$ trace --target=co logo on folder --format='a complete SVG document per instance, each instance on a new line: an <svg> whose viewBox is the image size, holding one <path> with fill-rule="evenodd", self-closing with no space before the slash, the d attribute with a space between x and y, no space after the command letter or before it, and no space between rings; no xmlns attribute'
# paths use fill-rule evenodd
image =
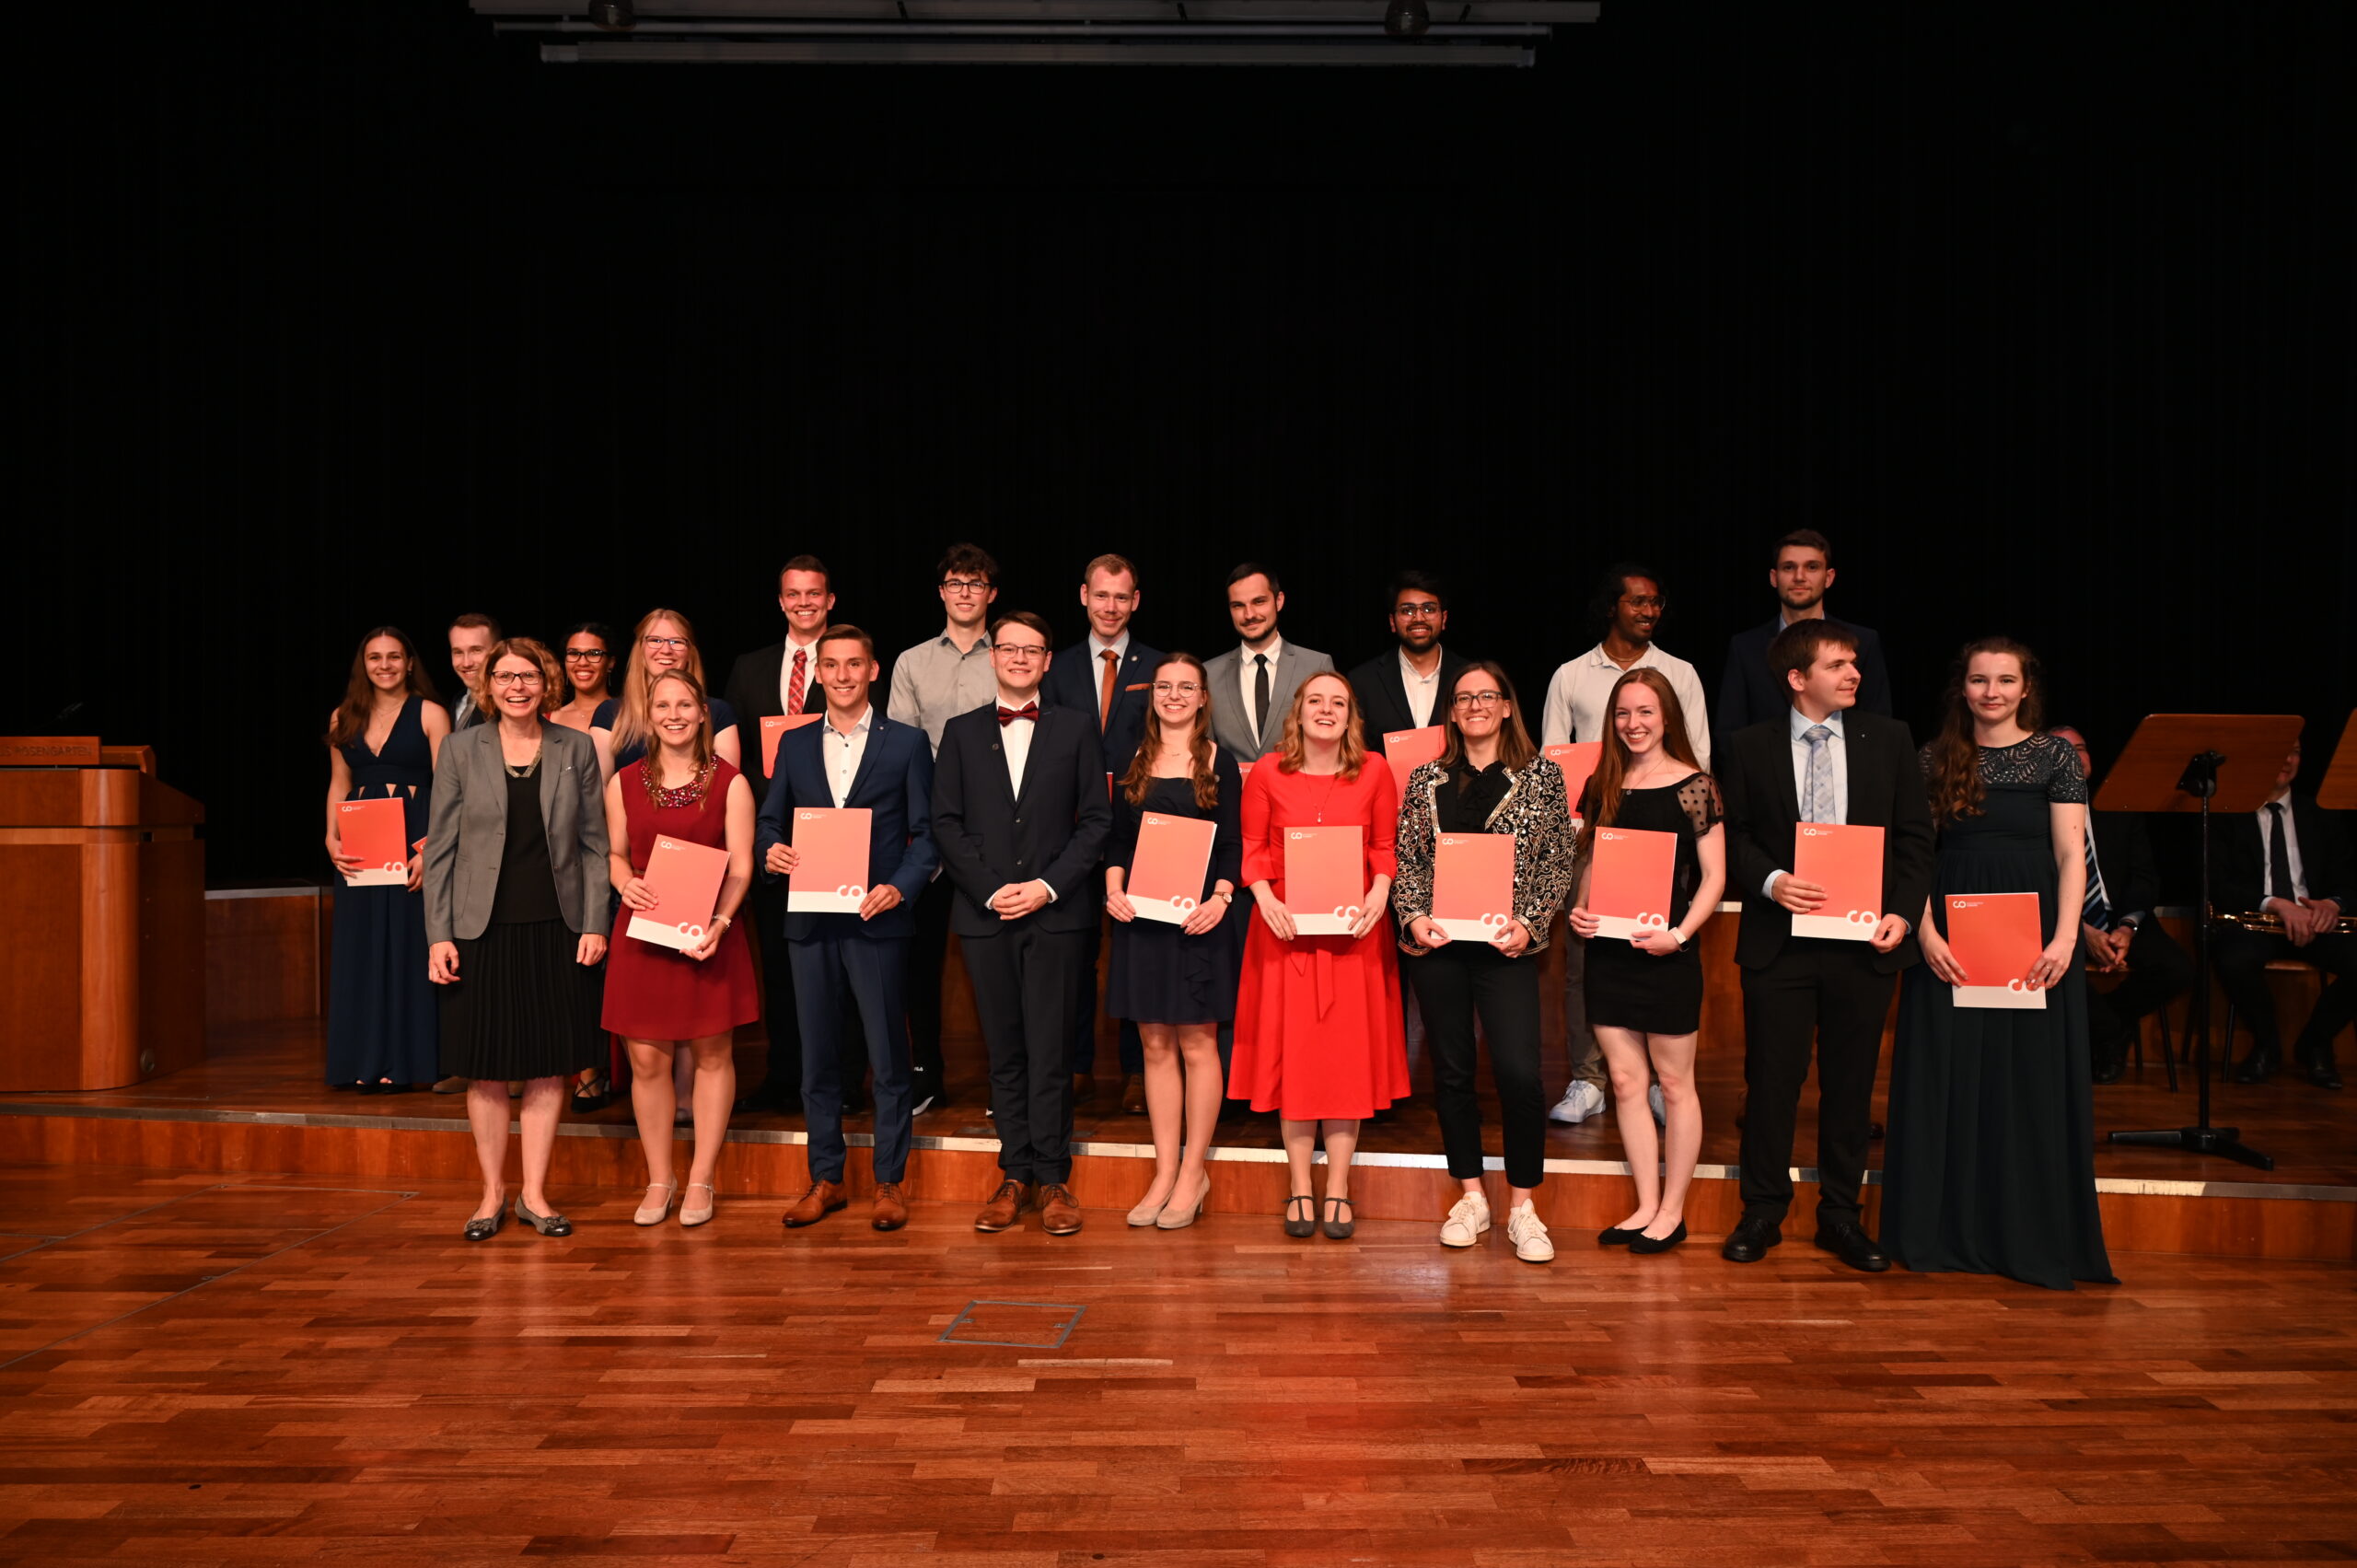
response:
<svg viewBox="0 0 2357 1568"><path fill-rule="evenodd" d="M1853 910L1847 912L1844 918L1850 923L1864 926L1871 926L1878 923L1878 917L1875 912L1869 910Z"/></svg>
<svg viewBox="0 0 2357 1568"><path fill-rule="evenodd" d="M406 863L400 861L389 861L383 864L380 869L389 873L406 874Z"/></svg>
<svg viewBox="0 0 2357 1568"><path fill-rule="evenodd" d="M1634 923L1640 926L1662 930L1666 930L1669 923L1666 914L1641 912L1633 916Z"/></svg>
<svg viewBox="0 0 2357 1568"><path fill-rule="evenodd" d="M1339 906L1331 912L1335 918L1354 923L1363 912L1359 906Z"/></svg>
<svg viewBox="0 0 2357 1568"><path fill-rule="evenodd" d="M2006 989L2010 992L2018 993L2027 992L2030 988L2023 978L2013 978L2006 982Z"/></svg>
<svg viewBox="0 0 2357 1568"><path fill-rule="evenodd" d="M1303 831L1295 830L1288 832L1287 837L1290 842L1301 842L1308 836Z"/></svg>
<svg viewBox="0 0 2357 1568"><path fill-rule="evenodd" d="M705 933L702 924L687 922L678 923L676 930L681 935L693 941L701 941Z"/></svg>
<svg viewBox="0 0 2357 1568"><path fill-rule="evenodd" d="M1169 900L1170 906L1173 910L1183 914L1192 912L1198 906L1198 900L1189 896L1181 895Z"/></svg>
<svg viewBox="0 0 2357 1568"><path fill-rule="evenodd" d="M856 884L839 885L835 891L837 896L849 899L864 899L866 889L864 886Z"/></svg>
<svg viewBox="0 0 2357 1568"><path fill-rule="evenodd" d="M1498 913L1484 913L1480 918L1480 923L1484 927L1487 940L1496 943L1503 943L1507 938L1511 922L1511 916Z"/></svg>

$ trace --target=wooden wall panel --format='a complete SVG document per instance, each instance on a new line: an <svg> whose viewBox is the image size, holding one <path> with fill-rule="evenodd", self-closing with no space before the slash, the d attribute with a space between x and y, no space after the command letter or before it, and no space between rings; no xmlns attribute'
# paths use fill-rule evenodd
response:
<svg viewBox="0 0 2357 1568"><path fill-rule="evenodd" d="M7 893L0 901L0 1091L52 1087L61 1073L56 1055L79 1050L75 1020L79 1017L83 935L81 846L75 843L0 843L0 885Z"/></svg>
<svg viewBox="0 0 2357 1568"><path fill-rule="evenodd" d="M326 946L331 939L331 893L308 889L279 896L209 898L205 900L205 1022L213 1029L319 1016L326 995Z"/></svg>

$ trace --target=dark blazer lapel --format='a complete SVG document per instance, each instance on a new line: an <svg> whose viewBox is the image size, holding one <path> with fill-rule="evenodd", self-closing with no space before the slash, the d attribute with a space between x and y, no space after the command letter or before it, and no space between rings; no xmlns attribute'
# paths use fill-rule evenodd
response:
<svg viewBox="0 0 2357 1568"><path fill-rule="evenodd" d="M556 848L557 808L562 802L562 775L564 767L552 748L549 747L544 738L539 772L540 796L544 836L548 838L552 856Z"/></svg>
<svg viewBox="0 0 2357 1568"><path fill-rule="evenodd" d="M1774 764L1771 770L1783 822L1797 825L1802 816L1796 784L1793 776L1789 752L1790 742L1788 728L1786 735L1778 738L1768 750ZM1850 771L1854 790L1855 768Z"/></svg>
<svg viewBox="0 0 2357 1568"><path fill-rule="evenodd" d="M886 736L889 721L880 709L874 709L871 703L872 717L869 736L846 796L846 802L857 798L877 765L878 752L892 742ZM824 736L820 739L822 758L824 753ZM822 717L819 722L822 726L830 722Z"/></svg>
<svg viewBox="0 0 2357 1568"><path fill-rule="evenodd" d="M1032 721L1033 734L1024 770L1022 789L1012 793L1012 802L1015 809L1019 812L1025 800L1031 795L1042 771L1043 758L1052 736L1061 737L1061 714L1069 710L1057 710L1043 705L1038 717Z"/></svg>

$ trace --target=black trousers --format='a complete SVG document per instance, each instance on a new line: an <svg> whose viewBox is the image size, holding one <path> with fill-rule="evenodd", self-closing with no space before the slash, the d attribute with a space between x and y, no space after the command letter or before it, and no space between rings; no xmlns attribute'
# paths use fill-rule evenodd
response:
<svg viewBox="0 0 2357 1568"><path fill-rule="evenodd" d="M2190 988L2194 976L2194 964L2179 945L2152 918L2137 925L2128 954L2128 975L2106 991L2090 982L2085 989L2091 1048L2098 1063L2115 1058L2122 1051L2142 1018L2157 1011Z"/></svg>
<svg viewBox="0 0 2357 1568"><path fill-rule="evenodd" d="M1065 1182L1071 1172L1072 1099L1070 1028L1074 993L1074 970L1085 947L1085 934L1041 932L1037 927L967 938L961 944L989 1057L992 1111L1001 1146L1000 1165L1006 1178L1028 1183Z"/></svg>
<svg viewBox="0 0 2357 1568"><path fill-rule="evenodd" d="M2265 965L2273 958L2296 958L2316 965L2326 976L2323 993L2297 1039L2296 1056L2331 1055L2333 1039L2357 1016L2357 936L2330 932L2313 939L2305 948L2296 947L2284 936L2223 926L2211 934L2211 955L2213 967L2239 1020L2249 1027L2258 1051L2280 1051L2281 1034L2272 996L2265 977Z"/></svg>
<svg viewBox="0 0 2357 1568"><path fill-rule="evenodd" d="M1771 965L1742 970L1747 1098L1740 1156L1740 1188L1746 1215L1780 1223L1791 1208L1794 1191L1790 1170L1797 1109L1814 1051L1819 1083L1817 1167L1819 1180L1818 1224L1858 1220L1882 1030L1896 977L1874 970L1876 955L1865 942L1794 936Z"/></svg>
<svg viewBox="0 0 2357 1568"><path fill-rule="evenodd" d="M763 983L763 1021L768 1041L767 1089L774 1093L799 1094L802 1086L803 1045L788 940L783 935L786 916L787 889L784 880L756 876L751 889Z"/></svg>
<svg viewBox="0 0 2357 1568"><path fill-rule="evenodd" d="M906 1013L912 1068L921 1091L938 1091L945 1086L942 1047L942 979L955 894L952 880L946 875L935 877L918 897L913 909L913 932L908 947L905 986Z"/></svg>
<svg viewBox="0 0 2357 1568"><path fill-rule="evenodd" d="M1476 1093L1476 1017L1489 1046L1492 1076L1501 1104L1505 1171L1512 1188L1534 1189L1542 1183L1547 1104L1540 1074L1540 998L1537 958L1508 958L1485 944L1458 941L1400 963L1422 1011L1433 1069L1435 1103L1450 1174L1459 1179L1479 1179L1483 1169L1480 1111Z"/></svg>

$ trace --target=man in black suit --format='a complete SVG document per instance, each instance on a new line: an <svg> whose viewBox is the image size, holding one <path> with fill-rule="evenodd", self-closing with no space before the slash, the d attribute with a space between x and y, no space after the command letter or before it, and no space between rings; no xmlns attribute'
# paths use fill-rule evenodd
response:
<svg viewBox="0 0 2357 1568"><path fill-rule="evenodd" d="M818 557L801 553L780 568L778 603L787 625L784 639L737 657L722 693L737 714L742 770L759 806L767 800L770 780L761 720L791 714L823 712L825 696L817 674L818 645L835 602L828 569ZM752 889L763 981L764 1025L768 1039L768 1068L761 1087L737 1100L737 1111L799 1111L802 1108L803 1048L788 945L782 935L786 917L784 884L769 877L756 877ZM860 1077L853 1070L847 1082L854 1090ZM853 1067L859 1059L845 1052L845 1065Z"/></svg>
<svg viewBox="0 0 2357 1568"><path fill-rule="evenodd" d="M2296 740L2280 770L2273 796L2254 814L2212 822L2212 897L2219 912L2269 912L2282 920L2281 935L2221 923L2211 935L2211 957L2220 982L2253 1035L2253 1049L2234 1072L2237 1083L2262 1084L2282 1064L2280 1029L2265 969L2270 959L2296 957L2315 965L2325 974L2323 990L2294 1046L2293 1060L2317 1087L2340 1089L2333 1040L2357 1016L2357 935L2342 935L2335 927L2352 893L2350 838L2337 814L2321 809L2311 794L2293 794L2302 754Z"/></svg>
<svg viewBox="0 0 2357 1568"><path fill-rule="evenodd" d="M952 718L942 730L933 796L935 841L957 892L951 916L965 958L990 1061L992 1101L1004 1180L974 1222L981 1231L1000 1231L1012 1226L1037 1192L1043 1230L1057 1236L1078 1231L1082 1215L1068 1188L1072 1116L1071 1034L1078 965L1087 932L1100 918L1093 877L1110 831L1111 815L1097 730L1085 713L1041 704L1038 690L1051 665L1051 633L1044 618L1024 610L1001 618L990 630L998 703Z"/></svg>
<svg viewBox="0 0 2357 1568"><path fill-rule="evenodd" d="M1745 1214L1722 1249L1731 1261L1756 1262L1777 1242L1793 1197L1790 1166L1797 1107L1815 1044L1819 1084L1817 1246L1867 1272L1887 1270L1888 1260L1862 1225L1860 1202L1882 1028L1898 972L1920 957L1912 928L1930 894L1933 830L1911 735L1901 722L1856 711L1858 642L1852 628L1814 617L1794 622L1771 642L1767 659L1791 694L1784 716L1730 736L1718 773L1725 805L1730 889L1744 900L1736 957L1742 970L1747 1099L1739 1167ZM1882 912L1869 941L1794 935L1793 914L1816 912L1827 890L1791 873L1801 823L1877 825L1885 829Z"/></svg>
<svg viewBox="0 0 2357 1568"><path fill-rule="evenodd" d="M2129 1043L2143 1016L2160 1010L2189 989L2194 977L2193 963L2154 915L2160 882L2143 814L2089 810L2088 878L2081 936L2089 973L2125 974L2126 978L2108 990L2085 987L2094 1081L2102 1085L2119 1081L2125 1070ZM2094 780L2091 752L2082 731L2071 726L2053 726L2050 732L2071 743L2086 778Z"/></svg>
<svg viewBox="0 0 2357 1568"><path fill-rule="evenodd" d="M1383 754L1385 734L1446 723L1454 682L1469 662L1446 650L1441 642L1447 621L1446 597L1439 580L1430 573L1411 568L1400 572L1392 580L1387 614L1395 646L1352 670L1347 678L1360 705L1367 750Z"/></svg>
<svg viewBox="0 0 2357 1568"><path fill-rule="evenodd" d="M1721 738L1757 723L1782 722L1791 705L1784 683L1769 666L1768 646L1781 630L1800 621L1826 618L1824 599L1837 575L1826 536L1813 529L1798 529L1781 537L1772 552L1770 582L1780 600L1779 613L1767 623L1735 634L1727 647L1720 697L1712 714L1715 736ZM1887 716L1892 711L1890 686L1878 635L1871 629L1844 621L1856 640L1859 685L1855 710Z"/></svg>
<svg viewBox="0 0 2357 1568"><path fill-rule="evenodd" d="M1053 707L1087 712L1095 719L1106 768L1114 774L1125 772L1141 741L1154 670L1163 655L1132 637L1129 627L1141 596L1135 565L1119 554L1103 554L1088 563L1079 596L1091 629L1083 641L1056 654L1041 689L1043 700ZM1073 1046L1074 1098L1076 1104L1086 1104L1095 1093L1094 1067L1097 1053L1097 963L1104 935L1101 922L1089 929L1080 968ZM1123 1074L1122 1110L1129 1114L1144 1115L1143 1044L1134 1020L1120 1021L1119 1056ZM1100 908L1104 901L1101 865L1095 896Z"/></svg>

